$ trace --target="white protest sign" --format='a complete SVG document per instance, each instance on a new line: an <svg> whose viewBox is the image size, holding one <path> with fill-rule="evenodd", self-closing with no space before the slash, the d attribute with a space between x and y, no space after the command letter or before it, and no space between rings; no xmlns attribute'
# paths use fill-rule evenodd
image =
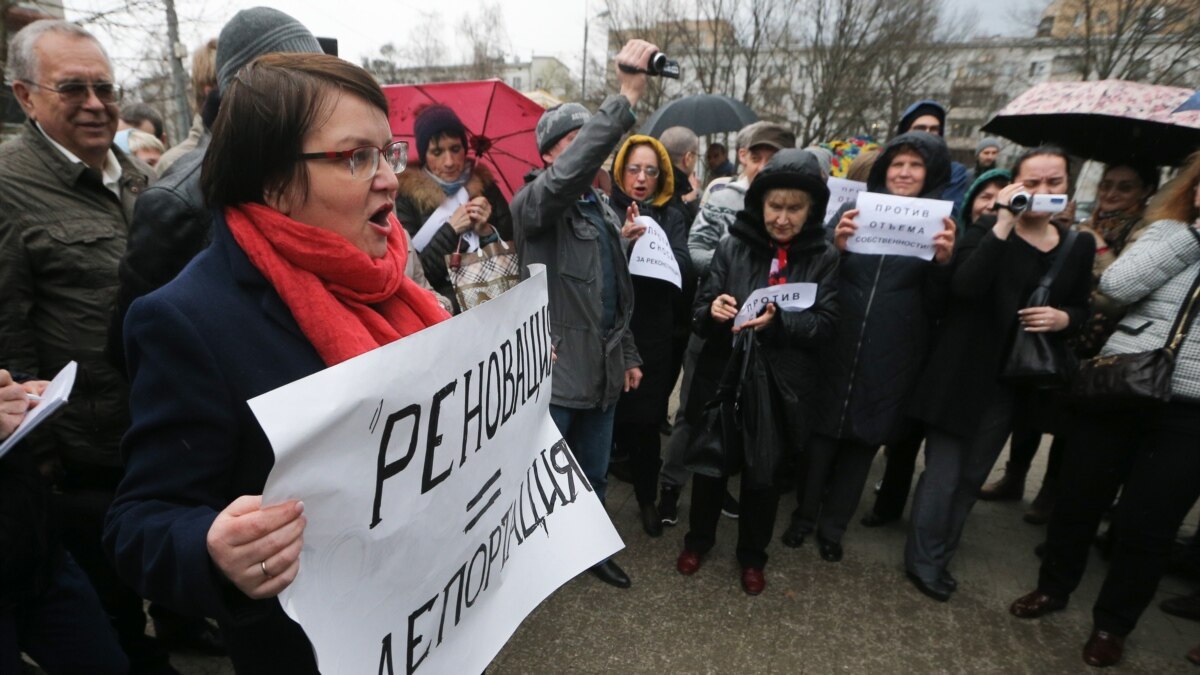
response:
<svg viewBox="0 0 1200 675"><path fill-rule="evenodd" d="M934 256L933 237L944 230L943 218L950 216L953 202L864 192L858 195L856 207L859 212L855 220L858 225L856 233L847 240L847 250L856 253L897 255L915 257L930 261Z"/></svg>
<svg viewBox="0 0 1200 675"><path fill-rule="evenodd" d="M734 326L738 327L757 316L767 304L772 303L776 304L777 308L786 311L800 311L812 307L815 302L818 284L801 282L777 285L759 289L753 292L742 305L734 320Z"/></svg>
<svg viewBox="0 0 1200 675"><path fill-rule="evenodd" d="M867 187L866 183L835 177L830 177L827 182L830 193L830 197L823 222L828 223L841 207L846 204L854 204L859 193L866 191Z"/></svg>
<svg viewBox="0 0 1200 675"><path fill-rule="evenodd" d="M528 613L564 582L623 547L620 538L549 415L551 358L546 276L541 269L532 278L474 310L249 401L277 456L264 491L264 504L295 498L304 500L307 522L298 578L279 596L286 613L302 626L313 645L323 674L481 673Z"/></svg>
<svg viewBox="0 0 1200 675"><path fill-rule="evenodd" d="M31 431L51 417L54 412L67 403L75 381L77 370L77 365L76 361L70 361L53 379L41 395L38 405L30 409L11 435L0 445L0 458L5 455L22 439Z"/></svg>
<svg viewBox="0 0 1200 675"><path fill-rule="evenodd" d="M664 280L672 283L682 290L682 276L670 242L663 228L650 216L638 216L633 222L646 227L646 231L634 244L629 263L629 271L631 275L641 276Z"/></svg>

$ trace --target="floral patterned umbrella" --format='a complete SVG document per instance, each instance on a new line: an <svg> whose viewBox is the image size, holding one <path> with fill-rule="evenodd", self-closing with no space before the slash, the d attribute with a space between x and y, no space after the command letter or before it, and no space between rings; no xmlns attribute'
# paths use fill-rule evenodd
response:
<svg viewBox="0 0 1200 675"><path fill-rule="evenodd" d="M1091 82L1054 82L1037 85L1013 100L982 127L982 131L1003 136L1025 146L1053 143L1080 157L1110 163L1131 161L1158 166L1181 164L1189 154L1200 147L1200 111L1174 113L1193 93L1188 89L1113 80Z"/></svg>

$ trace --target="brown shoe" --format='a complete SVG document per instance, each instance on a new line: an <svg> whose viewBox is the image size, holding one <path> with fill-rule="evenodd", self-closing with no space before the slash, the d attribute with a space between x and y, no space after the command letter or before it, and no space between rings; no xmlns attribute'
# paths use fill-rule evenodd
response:
<svg viewBox="0 0 1200 675"><path fill-rule="evenodd" d="M1107 667L1117 664L1121 659L1123 654L1124 638L1107 632L1093 629L1091 634L1082 651L1083 660L1089 665L1095 667Z"/></svg>
<svg viewBox="0 0 1200 675"><path fill-rule="evenodd" d="M748 567L743 567L741 577L741 584L744 592L750 595L755 596L762 593L766 585L764 573L762 568Z"/></svg>
<svg viewBox="0 0 1200 675"><path fill-rule="evenodd" d="M701 560L700 555L690 550L684 549L679 555L677 559L676 568L679 573L686 576L690 576L696 573L699 569L701 565Z"/></svg>
<svg viewBox="0 0 1200 675"><path fill-rule="evenodd" d="M1024 495L1025 475L1017 476L1006 471L1001 478L983 487L980 491L979 498L985 501L1020 501Z"/></svg>
<svg viewBox="0 0 1200 675"><path fill-rule="evenodd" d="M1035 590L1019 598L1012 603L1009 609L1010 613L1014 616L1025 619L1039 618L1053 612L1063 610L1067 604L1067 599L1055 598Z"/></svg>

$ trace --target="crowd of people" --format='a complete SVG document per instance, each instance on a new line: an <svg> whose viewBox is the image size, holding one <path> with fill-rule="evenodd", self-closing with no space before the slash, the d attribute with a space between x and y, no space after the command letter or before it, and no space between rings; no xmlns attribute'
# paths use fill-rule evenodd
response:
<svg viewBox="0 0 1200 675"><path fill-rule="evenodd" d="M1054 145L1027 149L1002 169L999 140L980 141L973 170L953 160L944 138L946 110L930 99L909 106L888 142L853 159L848 173L871 193L954 202L932 237L933 258L861 253L849 246L860 222L853 202L826 218L833 159L826 148L800 148L787 126L763 120L739 130L733 152L678 126L655 137L631 134L655 45L631 39L614 58L616 89L594 112L575 102L548 109L534 131L541 161L509 203L491 171L472 154L470 133L453 107L432 104L416 115L414 156L389 128L387 99L370 73L330 54L301 23L274 9L241 10L193 59L196 118L187 138L169 149L161 116L144 104L125 104L103 45L84 29L67 21L37 21L11 37L6 76L28 122L0 153L0 438L11 435L57 371L73 360L79 370L69 406L0 461L0 672L18 672L23 654L49 673L171 673L167 649L179 644L228 655L238 672L318 672L307 638L275 597L299 575L305 522L303 503L261 504L274 453L247 400L469 310L456 292L456 261L496 242L513 244L521 266L545 264L555 359L550 414L602 502L613 457L625 458L646 536L657 537L680 520L679 496L692 481L678 573L697 575L712 550L721 514L736 517L741 589L760 595L782 495L794 491L796 501L779 543L800 548L811 534L823 560L836 564L879 448L886 448L887 468L862 525L875 528L901 519L921 447L926 457L913 496L902 566L916 591L944 603L959 589L951 567L976 499L1019 499L1043 434L1053 434L1047 476L1025 519L1048 524L1035 590L1011 602L1010 614L1029 620L1063 609L1078 586L1102 517L1111 511L1110 564L1082 656L1090 666L1113 665L1157 589L1185 516L1200 495L1200 340L1186 338L1200 290L1200 151L1160 190L1160 169L1131 163L1106 166L1090 216L1020 207L1017 199L1069 193L1073 162ZM1174 366L1166 402L1101 409L1011 371L1016 346L1030 340L1084 360L1171 350ZM652 225L668 239L681 283L631 273L630 250ZM817 286L812 304L799 312L768 302L756 316L738 317L752 292L795 282ZM590 569L599 580L622 589L633 582L613 558ZM999 481L984 484L1010 437L1009 460ZM664 434L670 398L678 383L679 412ZM146 635L146 599L156 638Z"/></svg>

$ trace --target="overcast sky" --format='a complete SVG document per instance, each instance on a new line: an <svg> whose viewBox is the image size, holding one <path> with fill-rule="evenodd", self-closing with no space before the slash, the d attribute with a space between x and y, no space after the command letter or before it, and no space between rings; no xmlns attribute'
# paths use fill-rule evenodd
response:
<svg viewBox="0 0 1200 675"><path fill-rule="evenodd" d="M436 10L444 23L443 35L452 61L457 60L460 27L477 13L484 0L348 0L270 0L176 0L184 42L192 48L207 37L216 36L224 22L239 9L266 4L296 17L318 36L337 37L342 57L356 62L387 42L402 44L425 11ZM581 61L585 17L598 15L604 8L603 0L503 0L500 4L512 53L523 59L535 54L558 57L575 72ZM973 24L984 34L1019 34L1031 32L1020 22L1005 15L1015 5L1044 4L1049 0L945 0L950 8L977 11L978 21ZM65 0L69 19L89 10L110 7L119 0ZM601 55L605 47L603 36L607 26L604 19L592 19L589 43L593 54ZM119 61L137 51L140 41L138 45L109 45Z"/></svg>

